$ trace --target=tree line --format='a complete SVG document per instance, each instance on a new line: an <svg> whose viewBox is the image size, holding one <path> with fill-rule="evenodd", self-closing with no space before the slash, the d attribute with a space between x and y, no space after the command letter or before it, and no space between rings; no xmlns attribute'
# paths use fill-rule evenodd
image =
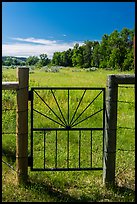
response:
<svg viewBox="0 0 137 204"><path fill-rule="evenodd" d="M84 42L81 46L77 43L75 44L73 48L62 52L54 52L52 59L48 59L47 54L41 54L39 57L35 56L31 56L26 59L25 64L26 65L30 65L28 66L34 65L39 68L47 65L51 65L68 67L72 67L89 68L89 67L106 68L117 69L122 71L126 70L130 70L134 68L134 48L133 44L134 34L134 29L131 30L127 28L123 28L119 33L116 29L110 35L106 34L104 34L101 41L90 41L88 40ZM1 64L5 65L5 61ZM14 63L15 65L15 61L14 59Z"/></svg>
<svg viewBox="0 0 137 204"><path fill-rule="evenodd" d="M24 66L26 65L26 59L28 58L22 57L15 57L9 56L5 56L3 57L2 58L2 65L5 66L13 66L11 65L15 66L19 66L17 65Z"/></svg>
<svg viewBox="0 0 137 204"><path fill-rule="evenodd" d="M19 66L17 65L22 66L28 65L30 66L35 65L37 67L41 67L45 66L51 62L51 61L52 60L48 59L47 54L41 54L39 57L35 56L30 56L27 58L18 57L14 57L8 56L2 57L2 65L5 66Z"/></svg>
<svg viewBox="0 0 137 204"><path fill-rule="evenodd" d="M125 70L130 70L134 68L134 49L133 45L134 31L123 27L122 31L118 32L117 30L113 31L110 35L106 34L103 35L101 42L95 41L85 41L83 45L81 47L77 42L74 46L73 49L68 49L67 51L59 52L55 52L52 59L52 63L55 65L64 66L76 67L87 68L92 67L105 68L118 69L122 71Z"/></svg>

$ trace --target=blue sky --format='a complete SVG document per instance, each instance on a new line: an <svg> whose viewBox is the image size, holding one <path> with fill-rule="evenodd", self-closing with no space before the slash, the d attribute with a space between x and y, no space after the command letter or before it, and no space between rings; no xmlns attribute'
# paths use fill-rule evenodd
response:
<svg viewBox="0 0 137 204"><path fill-rule="evenodd" d="M63 51L73 47L76 42L81 45L86 40L96 40L101 41L103 34L111 34L115 30L121 31L125 27L132 29L135 27L135 2L2 2L2 56L26 56L24 57L32 56L38 56L43 53L47 54L49 58L52 58L54 52L59 51Z"/></svg>

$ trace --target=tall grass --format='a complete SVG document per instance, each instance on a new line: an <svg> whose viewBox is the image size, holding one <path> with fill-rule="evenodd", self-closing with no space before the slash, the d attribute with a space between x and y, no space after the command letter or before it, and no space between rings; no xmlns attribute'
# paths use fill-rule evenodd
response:
<svg viewBox="0 0 137 204"><path fill-rule="evenodd" d="M74 171L70 172L66 171L58 172L33 172L29 170L29 182L27 186L17 186L15 172L4 163L3 162L2 185L2 196L3 202L55 202L76 202L80 201L109 202L134 202L135 166L135 151L134 130L135 126L134 121L135 114L134 109L134 103L122 103L118 102L118 126L120 126L117 131L117 142L116 165L116 178L117 186L112 189L107 189L103 186L102 179L102 171ZM66 68L54 73L49 73L37 70L30 74L29 83L29 89L34 86L38 87L43 86L48 87L53 86L90 87L106 87L107 74L118 74L116 71L99 70L92 72L87 72L83 70L75 73L75 69ZM10 134L2 136L2 142L4 154L3 160L9 162L15 169L15 135ZM43 151L44 145L43 141L44 133L39 131L34 133L34 166L43 168ZM92 155L93 165L97 167L102 165L102 132L93 132L93 139L92 143L93 149ZM49 131L46 136L47 141L46 152L46 162L47 166L52 168L55 164L55 145L56 135L54 131ZM79 136L77 131L70 134L69 143L70 152L69 156L70 160L70 167L78 167L78 157L79 153L78 146ZM90 133L88 130L86 133L82 132L81 139L81 166L89 166L91 158L89 153L90 151L89 141L91 137ZM61 167L66 166L67 154L67 135L60 131L58 134L58 161L57 165ZM2 111L2 126L3 132L15 132L15 123L16 117L14 109L13 111ZM16 93L9 91L3 91L2 100L3 108L15 109L16 105ZM119 88L119 99L117 100L134 102L134 89ZM57 119L56 117L48 107L39 98L35 93L35 102L34 107L54 118ZM54 98L50 91L45 92L39 91L39 93L47 102L58 115L60 113L55 103ZM71 119L82 93L82 91L74 93L71 92L70 102L70 117ZM51 121L45 120L42 115L34 113L34 125L38 127L56 125ZM60 102L63 113L67 116L66 108L67 104L66 99L67 93L55 92L58 101ZM10 70L3 69L3 81L12 81L16 80L16 70L8 69ZM81 125L87 125L92 122L93 125L101 126L102 116L100 112L99 118L96 117L87 123ZM94 111L101 107L101 98L98 98L98 102L93 104L88 110L95 112ZM91 99L87 97L87 101L83 101L77 113L80 114L82 109ZM30 101L29 103L29 154L30 152ZM88 113L85 110L85 114L81 117L86 117ZM131 73L133 72L120 72L119 74ZM129 127L132 129L125 129L120 127ZM94 93L94 97L98 93ZM73 102L77 100L77 104Z"/></svg>

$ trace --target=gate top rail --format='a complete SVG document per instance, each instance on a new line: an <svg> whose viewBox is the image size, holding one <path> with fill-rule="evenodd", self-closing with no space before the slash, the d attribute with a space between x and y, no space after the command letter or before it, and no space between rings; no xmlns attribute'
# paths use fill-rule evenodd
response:
<svg viewBox="0 0 137 204"><path fill-rule="evenodd" d="M108 81L110 81L112 83L113 80L113 83L118 84L116 85L121 84L134 84L135 82L135 74L131 75L132 74L112 74L108 75Z"/></svg>
<svg viewBox="0 0 137 204"><path fill-rule="evenodd" d="M46 89L49 90L53 89L60 90L58 89L65 90L84 90L82 89L91 90L103 90L106 88L98 87L32 87L31 90L37 89L38 90Z"/></svg>
<svg viewBox="0 0 137 204"><path fill-rule="evenodd" d="M72 131L81 131L85 130L94 131L99 131L104 130L102 126L102 128L86 128L78 127L80 128L75 128L67 127L69 128L65 127L67 128L34 128L31 130L36 131L46 131L44 132L49 131L59 131L57 130L62 131L69 131L67 130Z"/></svg>

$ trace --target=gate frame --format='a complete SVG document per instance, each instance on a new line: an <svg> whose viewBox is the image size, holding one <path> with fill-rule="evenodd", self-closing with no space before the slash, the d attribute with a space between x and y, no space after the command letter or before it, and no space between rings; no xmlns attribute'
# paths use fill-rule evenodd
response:
<svg viewBox="0 0 137 204"><path fill-rule="evenodd" d="M33 169L33 131L45 131L47 130L56 131L60 130L61 131L86 130L94 131L95 130L102 131L103 141L103 147L102 156L104 153L104 144L105 126L105 115L106 107L105 102L106 96L106 92L105 88L101 87L32 87L30 91L29 92L29 99L31 102L31 154L29 158L29 165L31 169L31 171L72 171L77 170L75 171L86 170L103 170L103 155L102 158L102 167L96 168L98 167L92 167L86 168L88 167L80 168L45 168L43 169L39 168ZM102 102L102 106L103 106L101 111L103 111L103 123L101 128L75 128L68 126L65 127L67 128L33 128L33 95L34 97L33 91L36 90L55 90L53 89L58 90L68 90L66 91L73 90L101 90L102 92L102 98L103 96ZM69 103L68 105L68 111L69 109ZM69 99L69 94L68 96L68 101ZM96 99L92 99L94 100L90 102L92 102Z"/></svg>

